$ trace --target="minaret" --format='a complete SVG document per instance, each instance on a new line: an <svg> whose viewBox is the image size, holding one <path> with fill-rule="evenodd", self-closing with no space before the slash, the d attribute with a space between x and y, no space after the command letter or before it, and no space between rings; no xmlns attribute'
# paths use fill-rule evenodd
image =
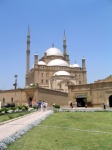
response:
<svg viewBox="0 0 112 150"><path fill-rule="evenodd" d="M34 64L38 64L38 55L36 51L36 54L34 56Z"/></svg>
<svg viewBox="0 0 112 150"><path fill-rule="evenodd" d="M85 58L83 56L82 61L82 66L83 70L86 70Z"/></svg>
<svg viewBox="0 0 112 150"><path fill-rule="evenodd" d="M83 56L82 60L82 64L83 76L83 84L87 84L87 80L86 67L85 58Z"/></svg>
<svg viewBox="0 0 112 150"><path fill-rule="evenodd" d="M26 73L27 75L30 71L30 29L28 25L28 29L27 40L27 44L26 57Z"/></svg>
<svg viewBox="0 0 112 150"><path fill-rule="evenodd" d="M64 55L67 55L66 50L67 45L66 44L66 39L65 30L64 32L64 36L63 43L63 47Z"/></svg>

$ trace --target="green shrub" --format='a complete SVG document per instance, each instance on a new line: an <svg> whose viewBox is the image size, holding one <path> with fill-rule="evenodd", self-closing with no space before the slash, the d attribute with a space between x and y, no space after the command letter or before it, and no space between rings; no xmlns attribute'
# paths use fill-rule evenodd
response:
<svg viewBox="0 0 112 150"><path fill-rule="evenodd" d="M24 110L28 110L28 106L23 105L22 108Z"/></svg>
<svg viewBox="0 0 112 150"><path fill-rule="evenodd" d="M16 110L17 107L9 107L13 110Z"/></svg>
<svg viewBox="0 0 112 150"><path fill-rule="evenodd" d="M60 109L60 105L55 105L55 108Z"/></svg>
<svg viewBox="0 0 112 150"><path fill-rule="evenodd" d="M18 110L19 108L21 111L22 107L23 106L18 106Z"/></svg>
<svg viewBox="0 0 112 150"><path fill-rule="evenodd" d="M5 113L6 113L10 110L12 110L10 107L5 109Z"/></svg>
<svg viewBox="0 0 112 150"><path fill-rule="evenodd" d="M1 107L1 112L5 111L6 108L4 106L2 109Z"/></svg>
<svg viewBox="0 0 112 150"><path fill-rule="evenodd" d="M32 108L36 109L36 104L35 106L34 104Z"/></svg>

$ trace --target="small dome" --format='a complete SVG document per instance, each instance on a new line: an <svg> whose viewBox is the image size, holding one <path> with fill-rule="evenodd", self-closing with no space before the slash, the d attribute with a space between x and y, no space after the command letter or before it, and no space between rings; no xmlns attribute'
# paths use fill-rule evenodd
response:
<svg viewBox="0 0 112 150"><path fill-rule="evenodd" d="M57 71L56 74L55 72L53 76L57 75L57 76L61 75L66 76L71 76L69 75L71 74L66 71Z"/></svg>
<svg viewBox="0 0 112 150"><path fill-rule="evenodd" d="M75 63L75 65L74 63L71 67L75 68L76 67L81 67L79 65Z"/></svg>
<svg viewBox="0 0 112 150"><path fill-rule="evenodd" d="M62 52L58 49L54 47L47 49L45 53L46 53L47 56L53 56L51 55L58 56L63 56Z"/></svg>
<svg viewBox="0 0 112 150"><path fill-rule="evenodd" d="M59 59L53 59L55 60L51 60L47 65L48 66L65 66L69 67L69 65L66 61Z"/></svg>
<svg viewBox="0 0 112 150"><path fill-rule="evenodd" d="M47 64L43 61L39 61L38 64L39 65L45 65Z"/></svg>

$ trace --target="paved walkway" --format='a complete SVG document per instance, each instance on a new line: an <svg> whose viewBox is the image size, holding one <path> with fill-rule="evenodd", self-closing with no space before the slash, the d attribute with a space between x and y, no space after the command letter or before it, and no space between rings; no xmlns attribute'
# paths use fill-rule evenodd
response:
<svg viewBox="0 0 112 150"><path fill-rule="evenodd" d="M30 124L36 120L40 119L50 113L52 110L48 110L43 112L41 110L40 112L38 111L33 113L26 116L22 117L18 119L14 119L13 121L7 121L7 123L0 125L0 141L6 138L12 134L13 134L21 129L22 129Z"/></svg>

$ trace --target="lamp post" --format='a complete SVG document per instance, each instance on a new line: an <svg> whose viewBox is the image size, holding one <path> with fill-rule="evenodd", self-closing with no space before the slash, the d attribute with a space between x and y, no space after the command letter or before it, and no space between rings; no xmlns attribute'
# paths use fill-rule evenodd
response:
<svg viewBox="0 0 112 150"><path fill-rule="evenodd" d="M17 86L17 79L18 75L15 75L15 83L13 85L15 88L16 90Z"/></svg>

